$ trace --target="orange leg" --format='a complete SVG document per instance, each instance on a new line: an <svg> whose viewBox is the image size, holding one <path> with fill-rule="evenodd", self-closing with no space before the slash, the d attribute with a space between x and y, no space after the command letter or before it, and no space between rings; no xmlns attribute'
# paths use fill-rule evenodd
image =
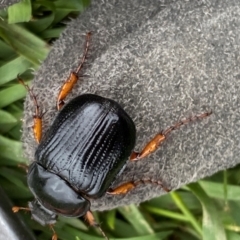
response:
<svg viewBox="0 0 240 240"><path fill-rule="evenodd" d="M53 227L53 225L49 225L49 226L53 233L52 238L52 240L57 240L58 238L58 237Z"/></svg>
<svg viewBox="0 0 240 240"><path fill-rule="evenodd" d="M39 104L38 104L36 96L33 93L32 89L30 89L28 85L24 83L24 82L18 75L17 78L20 84L21 84L25 87L33 101L35 106L35 115L33 117L34 121L33 128L34 137L38 144L41 140L42 136L42 121L43 113L41 112Z"/></svg>
<svg viewBox="0 0 240 240"><path fill-rule="evenodd" d="M72 71L67 79L62 86L58 95L57 102L57 109L60 110L64 104L64 100L69 93L70 92L77 81L78 79L78 75L83 66L84 63L86 59L87 54L89 49L91 35L91 31L86 34L86 44L84 53L80 63L76 71Z"/></svg>
<svg viewBox="0 0 240 240"><path fill-rule="evenodd" d="M28 165L23 163L19 163L17 166L22 169L27 173L28 173L28 170L29 166Z"/></svg>
<svg viewBox="0 0 240 240"><path fill-rule="evenodd" d="M15 213L19 212L20 210L31 211L29 208L22 207L14 206L13 208L12 206L12 211Z"/></svg>
<svg viewBox="0 0 240 240"><path fill-rule="evenodd" d="M136 161L139 160L148 156L152 153L156 151L160 145L173 130L177 129L181 126L189 123L198 119L202 119L207 117L212 114L211 110L210 112L207 112L200 115L196 115L194 116L181 121L170 127L158 134L152 139L147 143L141 152L135 152L134 150L130 156L130 160L132 161Z"/></svg>
<svg viewBox="0 0 240 240"><path fill-rule="evenodd" d="M130 191L137 187L138 185L143 184L154 184L160 186L167 192L168 192L171 190L164 186L162 182L158 180L146 179L139 179L141 180L127 182L122 184L119 186L113 189L109 189L107 193L111 195L115 195L126 194Z"/></svg>
<svg viewBox="0 0 240 240"><path fill-rule="evenodd" d="M97 227L101 233L103 237L107 240L109 240L109 239L101 228L100 226L96 221L91 211L89 211L85 214L85 218L91 227L92 226Z"/></svg>

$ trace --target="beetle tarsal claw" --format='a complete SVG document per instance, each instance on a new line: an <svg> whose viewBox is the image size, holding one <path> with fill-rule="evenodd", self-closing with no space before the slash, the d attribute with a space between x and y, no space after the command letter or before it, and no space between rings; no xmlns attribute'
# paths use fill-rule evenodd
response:
<svg viewBox="0 0 240 240"><path fill-rule="evenodd" d="M138 152L133 151L130 156L130 161L135 161L139 160L139 157L140 153Z"/></svg>
<svg viewBox="0 0 240 240"><path fill-rule="evenodd" d="M58 111L62 109L61 108L64 106L65 102L62 100L59 100L57 103L57 109Z"/></svg>

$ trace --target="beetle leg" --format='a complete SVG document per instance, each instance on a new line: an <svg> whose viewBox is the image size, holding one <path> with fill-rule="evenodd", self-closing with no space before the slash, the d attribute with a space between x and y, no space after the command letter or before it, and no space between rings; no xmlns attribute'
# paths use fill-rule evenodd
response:
<svg viewBox="0 0 240 240"><path fill-rule="evenodd" d="M30 208L21 207L15 206L13 206L12 209L13 212L16 213L20 211L20 210L31 211Z"/></svg>
<svg viewBox="0 0 240 240"><path fill-rule="evenodd" d="M40 107L37 101L37 99L33 92L29 87L18 75L17 78L20 84L21 84L25 87L33 101L35 106L35 113L33 117L34 121L33 128L34 137L37 143L39 143L42 137L42 120L43 114L40 109Z"/></svg>
<svg viewBox="0 0 240 240"><path fill-rule="evenodd" d="M69 93L70 92L77 81L78 79L78 75L83 66L84 63L86 59L87 54L89 49L91 35L91 31L86 34L86 41L85 50L83 56L79 65L76 71L72 71L67 79L62 86L59 92L57 100L57 109L60 110L64 104L64 100Z"/></svg>
<svg viewBox="0 0 240 240"><path fill-rule="evenodd" d="M143 184L153 184L158 185L162 188L167 192L168 192L171 190L164 186L164 185L161 181L157 180L147 179L139 179L141 180L132 181L124 183L117 187L113 189L109 189L107 192L107 194L114 195L126 194L130 191L137 187L138 185Z"/></svg>
<svg viewBox="0 0 240 240"><path fill-rule="evenodd" d="M29 166L27 164L23 163L19 163L17 166L22 169L27 173L28 173Z"/></svg>
<svg viewBox="0 0 240 240"><path fill-rule="evenodd" d="M200 115L196 115L192 117L190 117L177 123L158 134L149 141L145 146L141 152L137 152L133 151L130 156L130 160L132 161L136 161L146 157L157 150L160 145L173 130L177 129L183 125L188 124L188 123L196 120L205 118L212 114L212 111L208 112L206 112Z"/></svg>
<svg viewBox="0 0 240 240"><path fill-rule="evenodd" d="M56 233L53 227L53 225L49 225L49 226L53 233L52 238L52 240L57 240L58 238Z"/></svg>
<svg viewBox="0 0 240 240"><path fill-rule="evenodd" d="M109 239L104 232L100 226L99 223L97 223L91 211L87 211L86 215L85 213L85 218L88 222L90 226L93 226L98 228L102 235L106 240L110 240Z"/></svg>

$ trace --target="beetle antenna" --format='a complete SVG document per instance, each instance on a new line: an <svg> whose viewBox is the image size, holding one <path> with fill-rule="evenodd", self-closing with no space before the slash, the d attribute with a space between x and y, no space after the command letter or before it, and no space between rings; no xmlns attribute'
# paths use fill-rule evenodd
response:
<svg viewBox="0 0 240 240"><path fill-rule="evenodd" d="M208 111L210 112L206 112L202 114L193 116L188 118L184 120L182 120L176 123L175 125L171 126L162 132L162 135L166 136L165 137L169 134L174 130L178 129L179 128L183 125L190 123L188 122L196 121L196 120L205 118L211 115L212 113L212 111Z"/></svg>
<svg viewBox="0 0 240 240"><path fill-rule="evenodd" d="M106 240L110 240L109 239L106 235L105 233L100 226L100 224L96 222L96 221L91 211L89 211L85 214L85 218L88 222L90 226L93 226L98 228L102 235Z"/></svg>

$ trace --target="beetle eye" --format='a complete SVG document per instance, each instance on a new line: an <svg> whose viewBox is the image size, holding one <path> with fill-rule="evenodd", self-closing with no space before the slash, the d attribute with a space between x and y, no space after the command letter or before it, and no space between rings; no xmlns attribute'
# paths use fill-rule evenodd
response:
<svg viewBox="0 0 240 240"><path fill-rule="evenodd" d="M28 184L31 191L37 200L46 208L58 214L70 217L77 217L85 215L89 209L90 205L89 201L84 198L72 189L67 183L67 182L57 175L46 170L42 166L35 162L30 166L28 174Z"/></svg>

